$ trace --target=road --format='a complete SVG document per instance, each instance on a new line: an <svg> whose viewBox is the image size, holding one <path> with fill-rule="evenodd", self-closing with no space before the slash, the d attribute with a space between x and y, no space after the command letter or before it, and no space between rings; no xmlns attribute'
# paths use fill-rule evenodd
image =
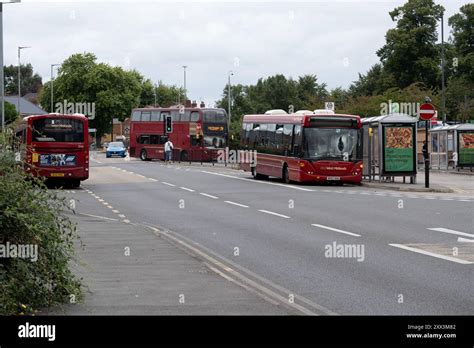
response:
<svg viewBox="0 0 474 348"><path fill-rule="evenodd" d="M349 186L284 185L275 180L259 181L251 179L249 174L223 167L178 164L166 165L159 161L143 162L138 160L108 159L96 152L91 165L91 178L82 185L81 194L91 194L97 201L97 206L109 208L99 214L109 218L117 218L126 223L139 223L172 233L174 239L193 246L206 255L222 262L238 274L260 286L316 314L379 315L457 315L474 313L473 273L474 267L473 218L474 197L457 194L404 193ZM81 212L99 215L96 210Z"/></svg>

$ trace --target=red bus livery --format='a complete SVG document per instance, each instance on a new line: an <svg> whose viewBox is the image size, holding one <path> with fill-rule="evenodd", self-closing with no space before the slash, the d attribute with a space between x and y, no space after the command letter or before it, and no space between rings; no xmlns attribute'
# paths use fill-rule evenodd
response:
<svg viewBox="0 0 474 348"><path fill-rule="evenodd" d="M256 164L242 163L241 168L252 173L255 178L278 177L287 183L291 181L300 182L331 182L361 184L362 176L362 156L361 121L359 116L335 114L327 111L319 112L316 109L315 113L307 112L298 112L294 114L272 114L268 112L264 115L248 115L244 116L241 134L241 144L243 148L256 150L258 154Z"/></svg>
<svg viewBox="0 0 474 348"><path fill-rule="evenodd" d="M88 119L83 115L75 114L71 115L55 114L48 114L24 117L21 125L15 130L17 140L20 145L18 158L23 163L25 170L33 175L45 177L50 181L57 180L76 188L80 186L80 181L88 179L89 173Z"/></svg>
<svg viewBox="0 0 474 348"><path fill-rule="evenodd" d="M217 159L217 150L225 148L227 135L227 115L225 110L217 108L175 107L168 108L139 108L132 111L130 126L130 157L139 157L143 160L159 159L164 160L164 144L169 137L174 146L173 160L211 161ZM166 119L171 117L172 123L171 132L166 133Z"/></svg>

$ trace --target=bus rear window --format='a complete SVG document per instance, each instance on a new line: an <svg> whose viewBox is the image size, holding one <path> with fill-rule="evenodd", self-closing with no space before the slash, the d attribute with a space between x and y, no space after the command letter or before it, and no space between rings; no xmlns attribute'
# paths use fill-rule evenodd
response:
<svg viewBox="0 0 474 348"><path fill-rule="evenodd" d="M204 112L204 122L215 123L225 123L226 121L226 115L224 111L222 110L207 110L205 111Z"/></svg>
<svg viewBox="0 0 474 348"><path fill-rule="evenodd" d="M32 140L35 142L84 142L84 126L82 121L74 119L64 118L45 118L34 120L32 124Z"/></svg>

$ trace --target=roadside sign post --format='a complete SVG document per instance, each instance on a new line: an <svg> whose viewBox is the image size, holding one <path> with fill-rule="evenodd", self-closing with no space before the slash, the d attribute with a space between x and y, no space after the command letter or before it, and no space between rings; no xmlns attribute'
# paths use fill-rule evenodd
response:
<svg viewBox="0 0 474 348"><path fill-rule="evenodd" d="M429 153L429 149L428 134L429 128L428 126L431 119L436 114L436 110L434 106L430 103L425 103L420 106L419 115L420 119L425 121L425 142L426 146L425 161L425 188L429 188L429 170L430 164Z"/></svg>

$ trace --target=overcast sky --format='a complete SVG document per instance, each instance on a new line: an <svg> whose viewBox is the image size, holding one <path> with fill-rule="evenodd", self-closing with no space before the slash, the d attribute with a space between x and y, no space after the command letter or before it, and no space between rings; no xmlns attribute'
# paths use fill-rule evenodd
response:
<svg viewBox="0 0 474 348"><path fill-rule="evenodd" d="M275 1L235 1L231 2L203 1L172 2L166 1L48 1L24 0L19 4L4 5L4 47L5 65L17 64L17 46L33 46L22 52L22 63L31 63L46 83L50 78L50 63L60 63L73 53L94 52L99 61L137 70L155 82L160 80L167 84L183 85L183 65L187 65L187 82L188 96L192 99L203 100L212 105L221 95L231 69L234 73L231 83L254 84L258 78L280 73L294 78L306 74L317 74L319 82L326 82L330 88L346 87L357 78L359 72L364 73L378 60L375 51L384 45L386 31L395 26L387 12L403 4L406 0L355 0L291 2ZM436 0L446 8L446 18L456 13L468 0ZM445 30L449 33L446 19Z"/></svg>

